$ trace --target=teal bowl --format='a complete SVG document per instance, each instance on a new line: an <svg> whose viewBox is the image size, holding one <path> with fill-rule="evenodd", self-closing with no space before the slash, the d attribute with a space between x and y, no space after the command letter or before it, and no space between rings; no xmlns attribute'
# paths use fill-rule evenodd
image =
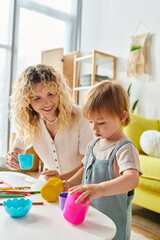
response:
<svg viewBox="0 0 160 240"><path fill-rule="evenodd" d="M24 216L29 212L32 206L32 202L33 203L30 199L26 199L26 200L23 198L17 199L19 198L16 198L12 199L8 199L8 200L3 202L3 206L4 206L6 212L12 217L16 218Z"/></svg>

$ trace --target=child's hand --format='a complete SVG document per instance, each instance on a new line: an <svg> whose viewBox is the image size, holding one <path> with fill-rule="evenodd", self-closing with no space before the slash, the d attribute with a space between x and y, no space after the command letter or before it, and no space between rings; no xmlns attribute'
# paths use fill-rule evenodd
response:
<svg viewBox="0 0 160 240"><path fill-rule="evenodd" d="M69 194L74 194L78 192L82 192L82 194L77 198L76 203L79 203L82 199L86 198L86 199L83 204L83 206L87 205L92 199L95 199L100 197L103 196L103 190L100 185L101 184L90 184L88 185L81 185L73 187L69 189Z"/></svg>
<svg viewBox="0 0 160 240"><path fill-rule="evenodd" d="M63 183L63 188L64 186L63 192L68 192L68 190L71 186L69 182L70 181L64 180Z"/></svg>

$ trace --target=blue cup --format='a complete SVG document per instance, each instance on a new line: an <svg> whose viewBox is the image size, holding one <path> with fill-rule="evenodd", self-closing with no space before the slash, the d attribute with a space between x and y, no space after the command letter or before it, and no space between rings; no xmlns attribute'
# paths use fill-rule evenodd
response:
<svg viewBox="0 0 160 240"><path fill-rule="evenodd" d="M59 205L61 210L63 211L63 210L66 200L68 193L66 192L62 192L64 193L59 194Z"/></svg>
<svg viewBox="0 0 160 240"><path fill-rule="evenodd" d="M34 159L34 155L32 154L26 154L22 155L18 155L18 158L19 164L21 168L21 169L26 170L31 169L33 166Z"/></svg>

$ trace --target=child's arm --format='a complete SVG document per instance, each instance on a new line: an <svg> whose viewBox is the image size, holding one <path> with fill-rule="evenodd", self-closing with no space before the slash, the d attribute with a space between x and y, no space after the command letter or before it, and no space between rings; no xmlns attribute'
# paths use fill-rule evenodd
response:
<svg viewBox="0 0 160 240"><path fill-rule="evenodd" d="M126 193L134 189L138 184L139 178L139 174L138 170L134 169L128 169L123 172L122 175L112 180L104 182L97 184L80 185L69 189L71 195L72 194L79 192L83 192L80 196L76 201L77 203L81 201L83 198L87 197L87 198L83 204L84 205L88 204L92 199L96 199L101 197L104 196L108 196Z"/></svg>
<svg viewBox="0 0 160 240"><path fill-rule="evenodd" d="M68 189L74 186L81 184L84 170L84 164L83 167L80 168L75 174L76 175L74 175L69 179L67 181L63 181L64 188L64 192L67 191L68 191Z"/></svg>

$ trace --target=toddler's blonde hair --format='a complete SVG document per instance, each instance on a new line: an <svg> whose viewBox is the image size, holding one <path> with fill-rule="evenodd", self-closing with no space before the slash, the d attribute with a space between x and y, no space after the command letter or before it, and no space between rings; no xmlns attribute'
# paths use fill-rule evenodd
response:
<svg viewBox="0 0 160 240"><path fill-rule="evenodd" d="M84 98L82 104L82 113L84 117L85 118L89 120L93 117L94 114L99 114L99 115L103 112L107 113L108 115L115 116L121 116L121 115L124 111L128 114L127 115L126 119L122 126L126 126L128 125L130 121L129 106L129 100L127 92L124 89L117 81L113 80L107 80L93 86L92 88L87 94Z"/></svg>

